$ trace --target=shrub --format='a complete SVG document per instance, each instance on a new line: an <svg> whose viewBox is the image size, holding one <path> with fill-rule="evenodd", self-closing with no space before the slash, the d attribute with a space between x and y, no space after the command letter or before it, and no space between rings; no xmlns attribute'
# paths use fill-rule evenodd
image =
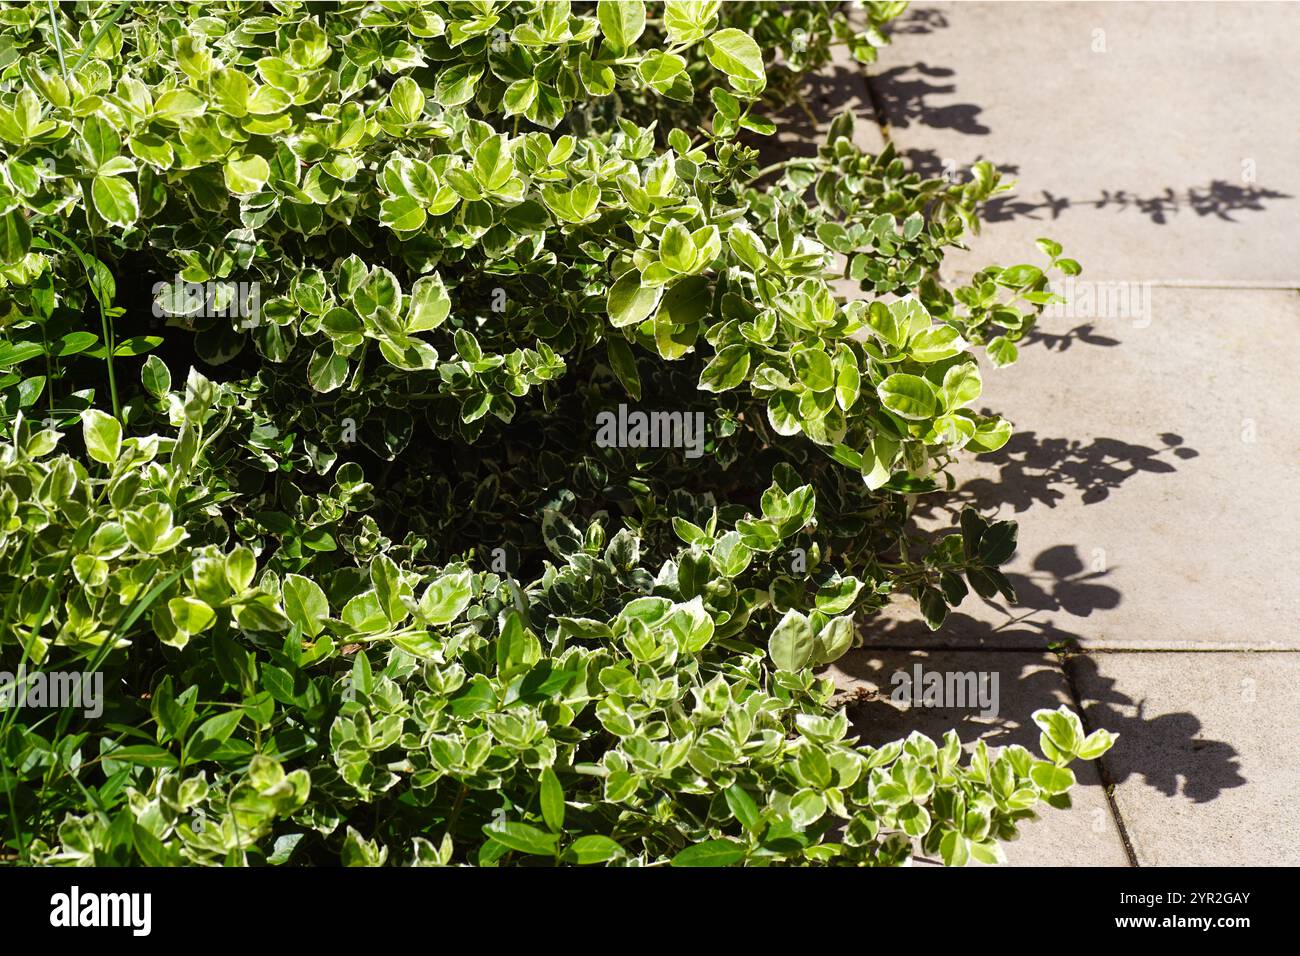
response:
<svg viewBox="0 0 1300 956"><path fill-rule="evenodd" d="M1039 802L1065 803L1072 759L1098 757L1113 739L1065 710L1037 713L1043 754L913 736L880 748L860 744L822 669L861 641L860 627L895 594L912 594L932 628L967 594L1014 597L1000 566L1015 550L1015 525L963 510L959 527L928 542L908 528L909 511L959 451L996 451L1011 434L1005 419L973 411L983 384L975 350L1004 367L1051 295L1047 272L1079 269L1046 239L1043 266L989 267L955 290L939 282L941 256L976 226L978 203L1006 187L987 163L960 185L911 174L891 149L872 157L853 144L853 116L838 116L817 153L761 168L769 113L841 42L869 61L900 4L872 4L859 31L831 4L473 2L423 4L91 4L1 9L0 139L4 144L0 284L5 445L0 450L0 661L26 681L67 670L103 675L103 715L5 709L0 718L7 852L31 862L186 864L326 863L901 864L919 847L949 863L992 861Z"/></svg>

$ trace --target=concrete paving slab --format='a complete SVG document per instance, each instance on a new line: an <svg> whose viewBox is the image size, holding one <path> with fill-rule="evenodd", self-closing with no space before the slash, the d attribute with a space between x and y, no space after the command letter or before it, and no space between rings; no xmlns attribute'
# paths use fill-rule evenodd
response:
<svg viewBox="0 0 1300 956"><path fill-rule="evenodd" d="M986 369L980 404L1013 420L1017 432L1003 450L958 463L959 493L918 502L919 523L926 528L954 528L962 504L1020 521L1019 549L1006 569L1021 598L1019 606L1007 610L970 595L937 635L927 631L910 598L864 626L872 646L1045 647L1057 641L1095 649L1300 649L1300 502L1294 494L1300 437L1300 294L1274 291L1219 291L1155 288L1143 320L1112 320L1082 335L1068 320L1048 320L1044 335L1009 369Z"/></svg>
<svg viewBox="0 0 1300 956"><path fill-rule="evenodd" d="M960 2L918 4L894 24L892 42L871 69L873 90L896 146L932 175L964 170L976 159L992 160L1020 182L1019 191L989 203L989 224L967 254L944 263L953 274L968 273L988 264L1039 263L1034 237L1055 237L1094 279L1300 286L1295 240L1300 233L1300 128L1293 101L1300 86L1300 3L1017 3Z"/></svg>
<svg viewBox="0 0 1300 956"><path fill-rule="evenodd" d="M883 651L861 649L850 652L828 670L845 700L851 701L848 712L864 742L877 745L905 737L916 729L940 741L946 730L953 729L968 748L981 738L992 748L1018 743L1037 753L1039 732L1030 715L1039 708L1054 708L1071 700L1065 678L1053 655L1038 653ZM1074 766L1079 785L1072 793L1073 806L1067 810L1044 807L1038 820L1023 824L1019 839L1004 845L1010 865L1126 866L1129 862L1094 762ZM970 674L975 694L965 695L971 684L954 679L953 689L963 694L943 702L959 706L931 707L912 704L906 679L916 682L918 666L923 676L933 671L945 675Z"/></svg>
<svg viewBox="0 0 1300 956"><path fill-rule="evenodd" d="M1300 865L1300 814L1296 802L1300 789L1300 752L1295 735L1300 694L1300 653L1102 653L1071 658L1066 665L1084 703L1087 722L1120 733L1120 739L1102 760L1114 785L1114 797L1139 864L1165 866Z"/></svg>

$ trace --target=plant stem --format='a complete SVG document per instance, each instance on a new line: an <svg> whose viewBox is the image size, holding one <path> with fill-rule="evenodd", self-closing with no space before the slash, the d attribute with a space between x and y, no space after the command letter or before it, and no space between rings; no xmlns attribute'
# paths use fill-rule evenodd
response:
<svg viewBox="0 0 1300 956"><path fill-rule="evenodd" d="M755 182L774 172L800 163L809 164L811 161L806 157L795 157L789 159L774 163L760 170L748 180L749 184Z"/></svg>
<svg viewBox="0 0 1300 956"><path fill-rule="evenodd" d="M68 80L68 75L57 17L57 9L54 0L46 0L61 71L65 84Z"/></svg>

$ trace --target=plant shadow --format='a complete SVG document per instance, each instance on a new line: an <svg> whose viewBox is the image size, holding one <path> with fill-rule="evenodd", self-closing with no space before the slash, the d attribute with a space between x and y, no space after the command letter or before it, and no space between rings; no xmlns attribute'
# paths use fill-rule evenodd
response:
<svg viewBox="0 0 1300 956"><path fill-rule="evenodd" d="M918 731L936 739L952 728L966 745L982 739L990 746L1021 745L1039 754L1039 730L1030 717L1035 710L1066 705L1078 710L1071 687L1086 688L1084 714L1089 729L1104 728L1120 736L1115 746L1103 759L1102 783L1121 784L1135 777L1167 797L1180 795L1197 803L1209 802L1225 790L1245 785L1236 749L1226 741L1201 738L1203 722L1189 710L1147 718L1144 703L1123 693L1114 679L1101 675L1095 658L1071 650L1079 635L1057 623L1064 617L1082 619L1120 604L1121 592L1104 582L1111 570L1088 567L1073 545L1056 545L1037 554L1028 573L1008 573L1020 600L1011 610L986 601L1007 617L1002 623L992 623L956 611L937 635L914 616L884 615L873 624L866 645L842 657L831 669L854 729L863 742L876 747ZM984 715L990 700L943 701L964 706L922 706L910 698L902 674L914 677L917 664L926 672L996 675L996 714ZM1169 754L1188 754L1186 760L1170 761ZM1095 785L1092 775L1084 775L1080 782Z"/></svg>
<svg viewBox="0 0 1300 956"><path fill-rule="evenodd" d="M838 702L844 706L861 743L877 747L919 731L937 741L951 728L967 747L982 739L990 748L1018 745L1040 755L1040 730L1031 718L1034 711L1065 705L1078 712L1070 686L1088 688L1083 714L1088 730L1103 728L1119 736L1113 747L1103 758L1100 774L1079 774L1080 786L1117 785L1136 779L1167 797L1181 796L1195 803L1209 803L1225 791L1246 785L1238 752L1228 741L1202 738L1203 721L1188 710L1146 717L1145 701L1133 699L1118 688L1114 679L1100 675L1096 660L1085 654L1070 654L1062 664L1054 654L1040 651L928 650L867 649L854 650L835 664L832 675L842 690ZM914 679L921 673L988 675L989 682L996 676L998 714L983 717L980 701L966 701L967 706L923 706L910 700L908 679ZM1185 755L1173 761L1169 755Z"/></svg>
<svg viewBox="0 0 1300 956"><path fill-rule="evenodd" d="M1131 698L1099 671L1096 660L1078 649L1085 620L1120 606L1123 598L1104 553L1083 554L1074 544L1062 543L1040 550L1029 563L1006 573L1018 596L1014 607L983 600L972 593L951 613L939 632L931 632L910 600L889 607L864 627L865 645L850 652L831 669L855 730L866 744L878 746L918 730L936 739L951 727L967 745L982 738L991 746L1019 744L1038 754L1039 730L1030 717L1034 710L1085 701L1084 716L1089 729L1104 728L1121 736L1103 760L1102 774L1081 776L1083 783L1122 783L1136 776L1166 796L1180 795L1197 803L1214 800L1222 791L1244 785L1236 749L1225 741L1201 739L1202 720L1188 710L1147 718L1144 701ZM1018 433L1001 451L984 457L998 467L998 477L967 480L939 507L919 505L917 515L924 527L951 530L961 507L970 504L985 512L1010 505L1018 514L1036 505L1054 507L1071 498L1086 507L1104 500L1137 474L1165 474L1198 455L1179 435L1163 432L1151 446L1102 437L1089 441L1046 438L1031 431ZM997 674L1000 697L998 713L983 717L986 702L944 700L965 706L925 707L905 694L900 673L911 673L918 663L928 672ZM1170 761L1169 753L1190 755L1186 760Z"/></svg>
<svg viewBox="0 0 1300 956"><path fill-rule="evenodd" d="M1149 196L1126 189L1103 189L1098 197L1089 199L1059 196L1048 190L1039 191L1036 199L1013 193L993 196L983 204L981 216L986 224L1022 219L1052 222L1074 209L1106 209L1118 214L1146 216L1155 225L1168 225L1179 214L1185 212L1202 218L1212 216L1226 222L1239 223L1236 214L1244 212L1267 212L1266 202L1293 199L1293 195L1253 184L1237 185L1221 179L1214 179L1204 186L1178 189L1169 186ZM934 149L910 148L902 151L911 168L925 178L946 178L955 183L962 181L956 159L940 157ZM1016 177L1023 173L1019 164L989 160L1006 177ZM982 153L976 153L970 163L989 159Z"/></svg>
<svg viewBox="0 0 1300 956"><path fill-rule="evenodd" d="M984 205L984 219L993 223L1023 218L1039 220L1056 220L1067 210L1078 208L1106 209L1123 214L1135 212L1157 225L1169 225L1183 210L1202 218L1212 216L1225 222L1238 223L1238 212L1267 212L1266 200L1292 200L1291 194L1250 184L1237 185L1218 178L1203 186L1177 190L1170 187L1149 196L1127 190L1103 190L1097 199L1082 199L1058 196L1043 190L1038 201L1016 196L995 196Z"/></svg>
<svg viewBox="0 0 1300 956"><path fill-rule="evenodd" d="M924 35L949 27L949 22L944 11L934 7L911 7L901 16L889 22L884 29L888 35Z"/></svg>
<svg viewBox="0 0 1300 956"><path fill-rule="evenodd" d="M824 141L831 121L842 112L850 111L865 133L876 124L876 115L864 75L858 69L831 63L823 70L806 75L800 83L799 97L770 116L778 130L771 136L743 133L742 142L759 150L761 165L814 155ZM858 136L859 144L870 151L879 149L878 143Z"/></svg>
<svg viewBox="0 0 1300 956"><path fill-rule="evenodd" d="M1086 718L1090 727L1103 727L1121 736L1103 761L1111 781L1118 785L1136 777L1166 797L1181 796L1197 804L1213 801L1222 791L1243 786L1249 781L1242 773L1236 749L1229 742L1202 738L1203 723L1195 714L1185 711L1149 717L1145 715L1146 700L1135 700L1118 688L1116 679L1101 674L1096 660L1086 654L1070 655L1064 665L1073 685L1087 688Z"/></svg>
<svg viewBox="0 0 1300 956"><path fill-rule="evenodd" d="M1050 332L1037 325L1027 333L1022 341L1026 345L1040 345L1049 351L1064 352L1076 344L1098 347L1114 347L1121 344L1120 340L1096 333L1096 325L1092 322L1086 322L1063 332Z"/></svg>
<svg viewBox="0 0 1300 956"><path fill-rule="evenodd" d="M967 135L986 135L991 131L981 120L982 107L971 103L934 104L930 98L950 95L956 91L956 84L950 79L956 75L954 69L919 62L891 68L871 75L869 82L884 119L891 128L906 129L916 124L936 129L949 129Z"/></svg>
<svg viewBox="0 0 1300 956"><path fill-rule="evenodd" d="M1199 452L1186 445L1182 436L1169 432L1159 434L1159 448L1101 436L1091 440L1044 437L1031 430L1016 432L1002 449L981 456L981 462L998 468L997 478L977 477L966 480L953 492L936 501L922 495L914 513L920 519L931 519L946 513L954 517L966 505L986 511L1009 507L1018 515L1039 504L1053 509L1074 492L1085 507L1106 500L1113 491L1138 474L1167 474L1176 470L1175 462L1198 458Z"/></svg>

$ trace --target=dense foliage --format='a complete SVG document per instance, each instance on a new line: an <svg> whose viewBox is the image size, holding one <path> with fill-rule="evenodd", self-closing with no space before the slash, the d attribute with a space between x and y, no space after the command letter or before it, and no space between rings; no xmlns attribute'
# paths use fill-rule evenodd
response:
<svg viewBox="0 0 1300 956"><path fill-rule="evenodd" d="M6 4L0 8L0 391L5 407L0 463L0 671L102 673L104 712L0 710L0 811L10 860L83 863L329 863L899 864L919 848L948 862L991 861L1037 804L1064 802L1073 758L1096 758L1112 741L1065 710L1040 713L1042 755L913 737L878 749L858 743L822 669L861 641L861 626L895 594L911 594L933 628L968 594L1014 597L999 567L1015 550L1015 525L966 511L950 534L923 541L907 525L915 495L942 492L941 471L956 453L999 449L1011 425L974 409L983 385L975 350L1004 367L1051 295L1046 271L1078 272L1053 241L1041 240L1042 264L988 268L955 290L939 283L939 262L976 225L978 203L1005 187L986 163L961 183L921 179L891 152L863 154L845 114L816 153L762 168L771 115L839 42L868 62L901 4L869 4L853 25L834 3L570 2ZM678 428L597 438L597 423L631 411L671 412Z"/></svg>

